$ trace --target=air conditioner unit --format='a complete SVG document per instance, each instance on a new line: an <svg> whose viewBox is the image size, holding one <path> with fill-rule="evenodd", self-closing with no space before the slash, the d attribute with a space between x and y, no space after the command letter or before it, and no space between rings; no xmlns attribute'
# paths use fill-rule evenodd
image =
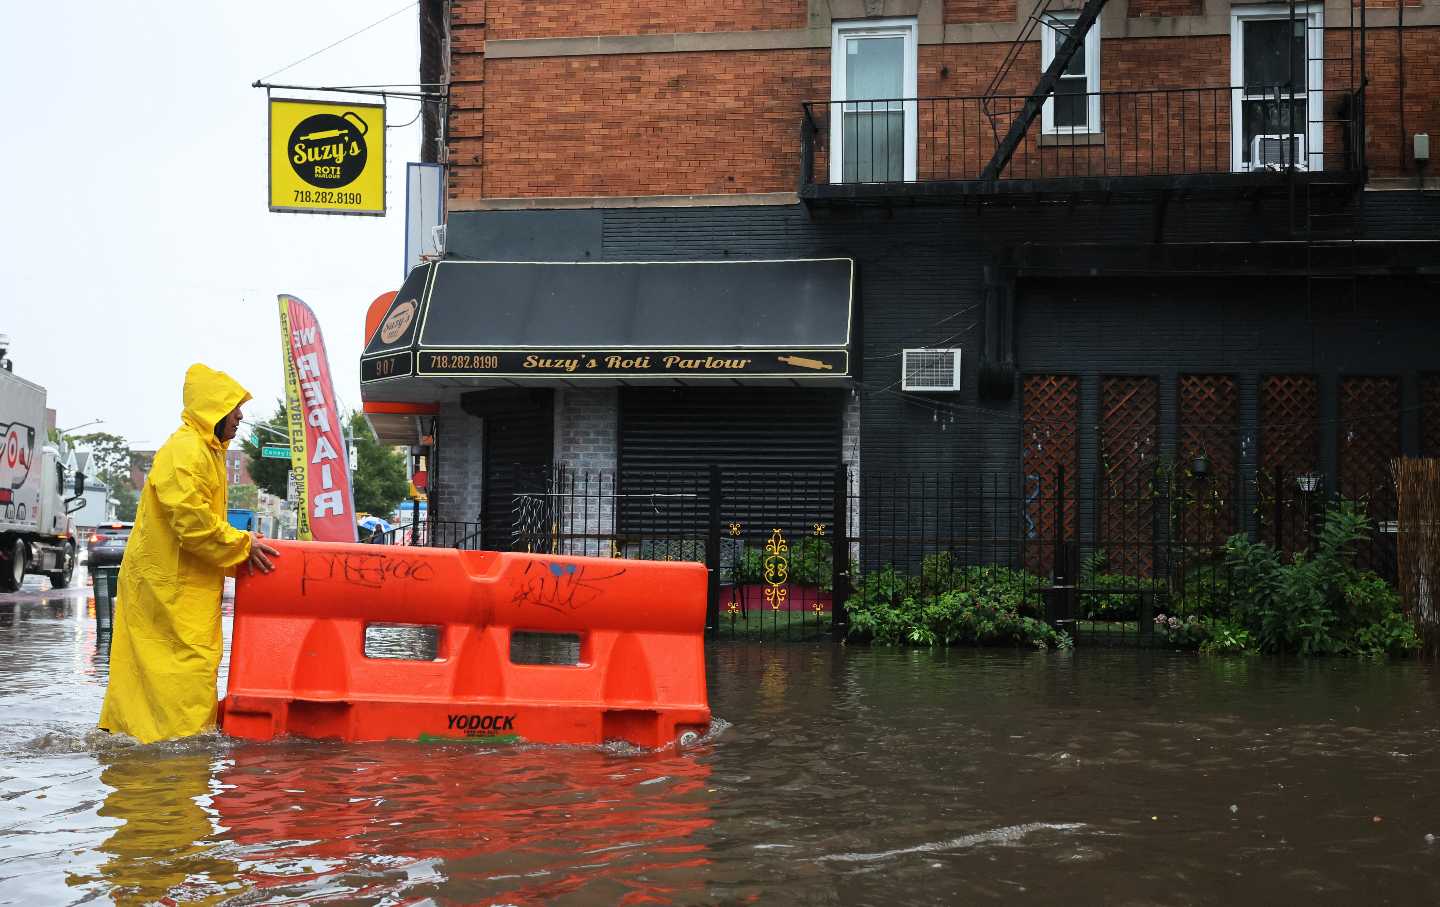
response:
<svg viewBox="0 0 1440 907"><path fill-rule="evenodd" d="M1306 170L1308 161L1305 134L1295 133L1293 134L1265 134L1257 135L1252 138L1250 158L1252 170L1283 170L1293 168L1299 170Z"/></svg>
<svg viewBox="0 0 1440 907"><path fill-rule="evenodd" d="M945 349L904 349L902 359L902 389L906 391L935 392L958 392L961 388L961 350L957 348Z"/></svg>

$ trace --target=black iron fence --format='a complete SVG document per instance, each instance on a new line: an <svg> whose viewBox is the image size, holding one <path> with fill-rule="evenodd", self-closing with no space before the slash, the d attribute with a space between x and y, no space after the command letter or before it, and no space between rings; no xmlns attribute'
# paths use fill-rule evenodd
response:
<svg viewBox="0 0 1440 907"><path fill-rule="evenodd" d="M997 162L994 157L1029 98L1024 95L897 98L803 103L801 185L997 180L1049 180L1070 177L1168 177L1207 174L1326 171L1358 173L1364 165L1361 135L1363 91L1313 93L1285 86L1216 86L1194 88L1056 93L1007 159Z"/></svg>
<svg viewBox="0 0 1440 907"><path fill-rule="evenodd" d="M993 593L1071 632L1078 642L1144 643L1153 639L1155 618L1204 613L1233 592L1224 544L1235 534L1272 545L1289 557L1312 547L1329 503L1318 476L1281 477L1265 474L1226 480L1168 467L1074 483L1061 468L1051 477L856 474L846 467L806 471L733 470L717 468L620 475L563 469L529 472L515 487L509 514L462 522L432 521L377 536L374 543L524 551L583 556L692 561L709 565L708 626L713 635L801 639L846 633L848 608L881 606L874 595L928 596L954 591ZM1358 562L1395 582L1394 498L1368 501L1373 530L1356 555ZM866 580L882 574L905 579L888 587Z"/></svg>

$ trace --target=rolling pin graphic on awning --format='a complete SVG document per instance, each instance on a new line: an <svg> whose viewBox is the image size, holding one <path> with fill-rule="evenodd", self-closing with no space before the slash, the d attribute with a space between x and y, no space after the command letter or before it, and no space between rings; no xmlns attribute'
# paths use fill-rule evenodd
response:
<svg viewBox="0 0 1440 907"><path fill-rule="evenodd" d="M833 370L833 365L816 359L798 356L788 355L777 357L780 362L793 366L819 370Z"/></svg>

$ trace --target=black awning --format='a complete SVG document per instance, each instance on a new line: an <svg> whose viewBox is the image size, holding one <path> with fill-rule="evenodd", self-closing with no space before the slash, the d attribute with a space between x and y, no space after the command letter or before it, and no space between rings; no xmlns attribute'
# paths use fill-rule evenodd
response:
<svg viewBox="0 0 1440 907"><path fill-rule="evenodd" d="M751 383L844 383L852 377L850 347L854 297L854 262L842 259L686 262L555 262L551 263L446 261L421 266L411 273L361 357L362 386L376 388L400 378L455 380L455 386L471 387L510 384L700 383L718 379Z"/></svg>

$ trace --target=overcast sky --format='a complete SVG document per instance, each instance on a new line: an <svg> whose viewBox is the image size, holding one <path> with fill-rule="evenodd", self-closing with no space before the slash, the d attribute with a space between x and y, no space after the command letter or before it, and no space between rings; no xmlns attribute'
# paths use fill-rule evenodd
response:
<svg viewBox="0 0 1440 907"><path fill-rule="evenodd" d="M359 407L358 361L365 310L375 296L399 286L403 272L404 164L418 159L420 124L387 130L387 214L384 218L270 213L266 206L266 94L249 83L401 8L403 0L256 0L192 3L79 0L69 3L5 3L0 18L0 71L9 96L0 145L4 190L0 218L0 333L10 334L16 373L46 387L62 428L97 419L137 447L162 443L178 424L184 370L196 360L229 372L255 395L246 417L267 417L282 389L276 294L293 293L313 306L324 332L339 397L348 407ZM417 11L413 6L381 25L270 80L295 84L412 83L418 81ZM418 111L412 101L391 100L386 121L403 125Z"/></svg>

